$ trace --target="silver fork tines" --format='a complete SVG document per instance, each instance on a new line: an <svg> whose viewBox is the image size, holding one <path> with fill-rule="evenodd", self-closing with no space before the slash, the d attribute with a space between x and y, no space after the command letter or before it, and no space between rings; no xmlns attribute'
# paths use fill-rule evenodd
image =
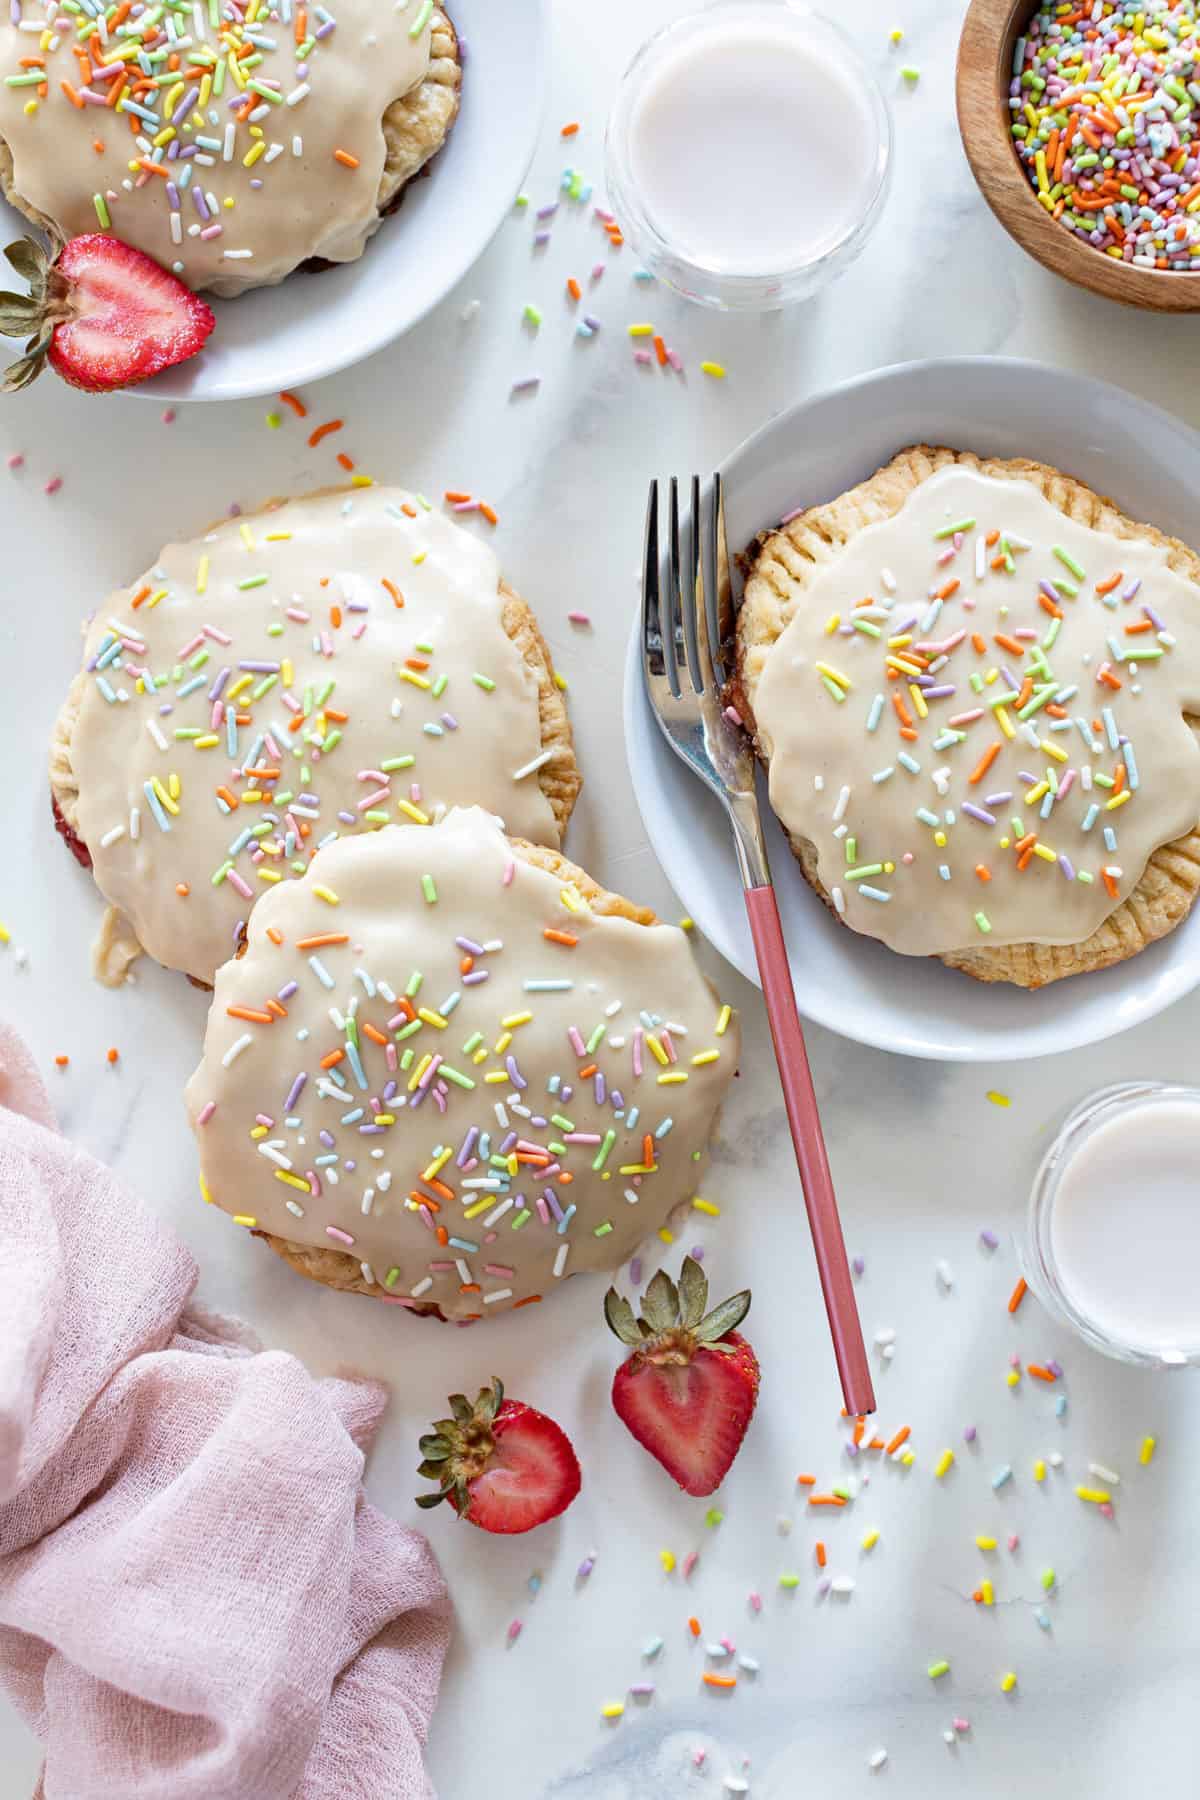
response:
<svg viewBox="0 0 1200 1800"><path fill-rule="evenodd" d="M642 646L645 687L659 726L671 747L723 802L733 827L742 877L747 888L768 885L770 876L755 791L754 759L746 736L725 717L722 691L731 672L734 614L720 476L715 474L705 496L698 477L693 476L687 534L681 531L677 479L670 479L666 553L661 554L659 538L659 483L651 482L647 505L642 594Z"/></svg>

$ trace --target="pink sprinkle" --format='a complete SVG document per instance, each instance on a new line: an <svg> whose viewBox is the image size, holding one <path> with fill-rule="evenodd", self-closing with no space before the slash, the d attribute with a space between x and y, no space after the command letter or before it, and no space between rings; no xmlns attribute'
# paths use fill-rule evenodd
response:
<svg viewBox="0 0 1200 1800"><path fill-rule="evenodd" d="M756 1613L761 1612L763 1603L761 1595L756 1591L751 1591L748 1597L750 1608Z"/></svg>
<svg viewBox="0 0 1200 1800"><path fill-rule="evenodd" d="M326 1228L326 1234L332 1238L348 1246L353 1246L355 1239L349 1234L329 1224Z"/></svg>
<svg viewBox="0 0 1200 1800"><path fill-rule="evenodd" d="M506 1637L508 1644L513 1644L520 1635L523 1628L523 1621L519 1619L513 1619L508 1627Z"/></svg>
<svg viewBox="0 0 1200 1800"><path fill-rule="evenodd" d="M683 368L683 362L681 357L677 351L672 348L668 348L667 353L668 362L672 369L677 372L682 372Z"/></svg>
<svg viewBox="0 0 1200 1800"><path fill-rule="evenodd" d="M800 515L806 510L804 506L798 506L784 515L780 523L785 526Z"/></svg>
<svg viewBox="0 0 1200 1800"><path fill-rule="evenodd" d="M216 1102L211 1100L206 1102L197 1117L197 1124L201 1126L205 1125L212 1116L216 1109Z"/></svg>
<svg viewBox="0 0 1200 1800"><path fill-rule="evenodd" d="M743 723L742 717L738 711L734 706L730 705L725 707L723 714L724 718L735 728L740 728Z"/></svg>
<svg viewBox="0 0 1200 1800"><path fill-rule="evenodd" d="M60 490L63 484L61 476L55 475L50 481L45 484L44 492L48 495L54 495Z"/></svg>
<svg viewBox="0 0 1200 1800"><path fill-rule="evenodd" d="M175 422L177 414L174 408L167 408L161 416L161 422L167 426Z"/></svg>
<svg viewBox="0 0 1200 1800"><path fill-rule="evenodd" d="M636 350L634 353L634 359L637 364L644 366L651 366L654 360L652 353L644 350Z"/></svg>
<svg viewBox="0 0 1200 1800"><path fill-rule="evenodd" d="M694 1766L698 1768L703 1766L706 1760L707 1752L705 1748L698 1748L693 1751L693 1760Z"/></svg>
<svg viewBox="0 0 1200 1800"><path fill-rule="evenodd" d="M515 874L515 862L510 857L507 861L502 878L502 885L507 886L512 884Z"/></svg>
<svg viewBox="0 0 1200 1800"><path fill-rule="evenodd" d="M735 1654L736 1645L728 1636L723 1636L719 1641L729 1655Z"/></svg>
<svg viewBox="0 0 1200 1800"><path fill-rule="evenodd" d="M1014 1369L1020 1369L1021 1365L1021 1361L1019 1355L1012 1353L1009 1358L1010 1366Z"/></svg>
<svg viewBox="0 0 1200 1800"><path fill-rule="evenodd" d="M15 470L23 466L25 459L23 454L19 453L13 453L8 456L7 461L7 467L11 470Z"/></svg>
<svg viewBox="0 0 1200 1800"><path fill-rule="evenodd" d="M591 270L590 278L593 282L599 280L604 274L606 266L602 263L597 263Z"/></svg>
<svg viewBox="0 0 1200 1800"><path fill-rule="evenodd" d="M682 1571L684 1579L688 1578L694 1569L698 1560L698 1554L695 1550L687 1552L683 1560L682 1567Z"/></svg>
<svg viewBox="0 0 1200 1800"><path fill-rule="evenodd" d="M1110 1502L1101 1502L1098 1509L1105 1518L1110 1519L1114 1518L1114 1510Z"/></svg>
<svg viewBox="0 0 1200 1800"><path fill-rule="evenodd" d="M587 613L579 611L572 611L567 614L569 622L582 626L590 626L591 622L590 617Z"/></svg>
<svg viewBox="0 0 1200 1800"><path fill-rule="evenodd" d="M970 1730L970 1721L963 1717L955 1717L952 1722L955 1730L960 1733L964 1733Z"/></svg>
<svg viewBox="0 0 1200 1800"><path fill-rule="evenodd" d="M1007 1540L1007 1546L1010 1552L1015 1552L1019 1545L1019 1534L1010 1534Z"/></svg>
<svg viewBox="0 0 1200 1800"><path fill-rule="evenodd" d="M515 1272L513 1267L502 1265L488 1264L484 1266L485 1272L491 1275L499 1277L510 1278L514 1276Z"/></svg>

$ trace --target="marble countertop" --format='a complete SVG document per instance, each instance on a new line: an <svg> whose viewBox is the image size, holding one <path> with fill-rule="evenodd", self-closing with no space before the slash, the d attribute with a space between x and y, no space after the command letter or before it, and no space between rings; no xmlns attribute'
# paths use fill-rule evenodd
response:
<svg viewBox="0 0 1200 1800"><path fill-rule="evenodd" d="M858 1290L866 1331L895 1330L895 1357L877 1370L881 1426L913 1428L911 1470L859 1459L860 1497L823 1527L832 1571L856 1578L852 1595L819 1599L799 1470L831 1481L851 1471L788 1135L759 995L700 949L744 1019L743 1076L724 1115L709 1191L724 1211L704 1240L715 1284L755 1289L749 1329L765 1370L760 1412L710 1523L631 1442L606 1401L614 1354L599 1317L600 1281L575 1281L553 1304L462 1334L313 1289L200 1205L179 1094L196 1056L206 1000L156 968L115 996L91 984L87 962L100 904L49 828L42 748L77 655L79 617L177 532L188 533L229 506L331 479L330 445L311 452L291 415L271 431L264 402L184 409L170 426L152 401L84 398L47 379L2 410L0 454L23 453L23 467L1 475L6 571L3 813L10 853L1 911L13 939L0 956L0 1004L33 1042L68 1134L103 1158L180 1232L201 1261L203 1296L323 1371L347 1362L389 1379L395 1397L367 1479L374 1500L412 1523L416 1435L450 1391L496 1374L567 1426L585 1463L583 1496L562 1520L525 1540L493 1541L440 1513L424 1520L453 1589L457 1623L429 1757L440 1794L632 1800L721 1792L725 1775L744 1775L756 1800L860 1795L877 1778L903 1796L1190 1793L1200 1779L1193 1711L1200 1648L1191 1511L1200 1461L1190 1382L1108 1365L1053 1327L1030 1299L1013 1319L1005 1305L1017 1271L1014 1244L1033 1166L1057 1118L1087 1089L1132 1076L1200 1081L1196 1000L1089 1051L1027 1065L947 1066L893 1058L813 1028L808 1040L851 1248L867 1262ZM951 353L1007 353L1099 372L1200 424L1193 320L1130 313L1055 281L1005 238L972 186L953 124L953 53L962 0L847 0L838 10L881 75L896 111L896 180L878 233L837 288L787 316L720 319L633 283L631 253L613 259L591 302L603 329L582 342L561 301L564 279L608 254L588 212L563 208L546 251L532 254L530 218L515 215L462 286L401 344L305 394L316 418L345 417L344 444L371 473L435 491L459 485L494 502L504 569L536 606L571 690L585 790L567 848L602 880L676 918L682 909L647 848L620 750L620 688L648 476L711 467L766 416L814 389L877 364ZM552 199L565 156L558 124L582 121L568 158L600 183L603 118L619 72L648 28L681 10L677 0L555 0L550 111L528 192ZM703 1688L690 1614L761 1664L729 1694ZM687 362L684 378L634 367L625 326L649 310ZM28 1793L39 1761L31 1737L0 1705L4 1793ZM1112 1523L1073 1496L1092 1459L1123 1473ZM1039 1382L1006 1386L1010 1354L1064 1364L1065 1416ZM657 1691L610 1726L599 1709L642 1679ZM1059 1576L1047 1632L1034 1621L1046 1565ZM691 1577L662 1571L662 1550L700 1553ZM986 1560L997 1590L994 1609L971 1603ZM1032 1464L1054 1450L1066 1463L1038 1485ZM541 390L510 399L512 380L536 371ZM546 315L535 339L520 320L527 300ZM956 1714L972 1726L951 1748L941 1735ZM724 383L697 373L704 356L727 365ZM958 1461L944 1482L931 1471L947 1445ZM1151 1468L1137 1466L1144 1433L1160 1443ZM649 1673L640 1647L660 1634L665 1646ZM872 1778L867 1757L886 1746L890 1762ZM915 87L900 80L900 60L921 67ZM985 1560L976 1533L1000 1539Z"/></svg>

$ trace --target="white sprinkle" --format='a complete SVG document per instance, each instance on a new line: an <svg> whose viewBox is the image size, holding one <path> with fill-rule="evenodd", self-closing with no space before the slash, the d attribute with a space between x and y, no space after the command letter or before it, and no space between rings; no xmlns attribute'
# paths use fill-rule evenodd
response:
<svg viewBox="0 0 1200 1800"><path fill-rule="evenodd" d="M303 155L303 141L301 136L297 135L292 138L292 153L294 157L298 158Z"/></svg>
<svg viewBox="0 0 1200 1800"><path fill-rule="evenodd" d="M304 1209L296 1202L289 1198L285 1203L289 1211L295 1216L302 1218L305 1216Z"/></svg>
<svg viewBox="0 0 1200 1800"><path fill-rule="evenodd" d="M1054 1451L1049 1453L1047 1460L1050 1462L1051 1466L1057 1469L1063 1466L1063 1458L1060 1452Z"/></svg>
<svg viewBox="0 0 1200 1800"><path fill-rule="evenodd" d="M560 753L559 747L551 747L543 751L524 765L512 772L511 779L515 781L521 780L538 770Z"/></svg>
<svg viewBox="0 0 1200 1800"><path fill-rule="evenodd" d="M566 1263L570 1247L569 1243L564 1241L557 1250L553 1266L553 1275L557 1278L562 1276Z"/></svg>
<svg viewBox="0 0 1200 1800"><path fill-rule="evenodd" d="M953 1272L948 1262L944 1259L940 1259L935 1266L935 1270L938 1281L942 1287L948 1290L953 1287L954 1281Z"/></svg>
<svg viewBox="0 0 1200 1800"><path fill-rule="evenodd" d="M634 1205L638 1204L640 1196L635 1189L627 1188L623 1191L625 1200L630 1204Z"/></svg>
<svg viewBox="0 0 1200 1800"><path fill-rule="evenodd" d="M285 103L288 107L293 107L301 102L311 90L311 85L306 81L301 83L286 96Z"/></svg>
<svg viewBox="0 0 1200 1800"><path fill-rule="evenodd" d="M100 848L106 848L118 841L126 835L126 829L124 825L118 824L113 827L100 838Z"/></svg>
<svg viewBox="0 0 1200 1800"><path fill-rule="evenodd" d="M948 1728L943 1731L943 1739L947 1744L952 1745L957 1742L957 1735L953 1729Z"/></svg>
<svg viewBox="0 0 1200 1800"><path fill-rule="evenodd" d="M472 1276L468 1265L464 1259L460 1257L455 1259L455 1264L461 1280L465 1284L470 1285L472 1282Z"/></svg>
<svg viewBox="0 0 1200 1800"><path fill-rule="evenodd" d="M483 1303L487 1305L511 1297L513 1292L510 1286L488 1293L483 1296Z"/></svg>
<svg viewBox="0 0 1200 1800"><path fill-rule="evenodd" d="M888 1751L881 1747L873 1752L868 1759L868 1766L872 1771L876 1771L884 1767L888 1760Z"/></svg>
<svg viewBox="0 0 1200 1800"><path fill-rule="evenodd" d="M433 1280L431 1276L427 1276L417 1283L410 1291L410 1297L419 1298L431 1288L433 1284Z"/></svg>
<svg viewBox="0 0 1200 1800"><path fill-rule="evenodd" d="M360 1267L364 1280L370 1285L376 1285L376 1279L370 1263L366 1261L361 1261Z"/></svg>
<svg viewBox="0 0 1200 1800"><path fill-rule="evenodd" d="M1097 1477L1110 1485L1119 1485L1121 1478L1117 1472L1097 1462L1089 1462L1087 1466L1090 1474Z"/></svg>
<svg viewBox="0 0 1200 1800"><path fill-rule="evenodd" d="M974 566L975 580L980 581L984 580L986 565L986 546L983 534L976 536L975 543L975 562Z"/></svg>
<svg viewBox="0 0 1200 1800"><path fill-rule="evenodd" d="M831 897L836 911L840 916L844 916L845 912L845 899L843 891L840 886L834 886L831 892Z"/></svg>
<svg viewBox="0 0 1200 1800"><path fill-rule="evenodd" d="M896 1337L896 1332L894 1328L882 1328L875 1333L874 1342L877 1347L882 1347L894 1344Z"/></svg>
<svg viewBox="0 0 1200 1800"><path fill-rule="evenodd" d="M729 1775L725 1777L723 1785L726 1792L733 1794L743 1795L749 1793L749 1783L743 1778L733 1775Z"/></svg>
<svg viewBox="0 0 1200 1800"><path fill-rule="evenodd" d="M823 792L825 785L825 780L823 776L818 774L814 776L814 790L817 792Z"/></svg>
<svg viewBox="0 0 1200 1800"><path fill-rule="evenodd" d="M231 122L226 125L223 147L223 160L227 163L231 162L234 154L236 129L235 124Z"/></svg>
<svg viewBox="0 0 1200 1800"><path fill-rule="evenodd" d="M892 593L897 592L897 582L893 573L889 568L883 567L880 573L881 584L887 592Z"/></svg>
<svg viewBox="0 0 1200 1800"><path fill-rule="evenodd" d="M278 1147L279 1140L275 1142L268 1141L258 1143L257 1147L258 1153L285 1171L291 1171L295 1165Z"/></svg>
<svg viewBox="0 0 1200 1800"><path fill-rule="evenodd" d="M854 1592L856 1585L855 1579L848 1576L838 1576L831 1581L831 1592L840 1595L848 1595Z"/></svg>
<svg viewBox="0 0 1200 1800"><path fill-rule="evenodd" d="M274 142L269 147L263 159L264 165L265 166L270 164L284 154L284 147L282 143L278 142Z"/></svg>
<svg viewBox="0 0 1200 1800"><path fill-rule="evenodd" d="M834 823L838 823L844 818L850 797L850 790L849 786L842 786L837 801L833 810L832 817Z"/></svg>
<svg viewBox="0 0 1200 1800"><path fill-rule="evenodd" d="M169 229L172 242L178 246L182 243L183 232L181 219L179 213L171 212L169 216Z"/></svg>
<svg viewBox="0 0 1200 1800"><path fill-rule="evenodd" d="M221 1058L223 1066L229 1067L236 1059L252 1042L252 1035L246 1032L234 1042Z"/></svg>
<svg viewBox="0 0 1200 1800"><path fill-rule="evenodd" d="M253 250L246 248L241 249L225 249L222 253L223 259L236 260L252 259L253 255Z"/></svg>
<svg viewBox="0 0 1200 1800"><path fill-rule="evenodd" d="M140 809L134 806L130 811L129 833L132 840L136 841L140 835Z"/></svg>
<svg viewBox="0 0 1200 1800"><path fill-rule="evenodd" d="M153 717L146 719L146 729L159 750L164 752L168 751L168 743Z"/></svg>
<svg viewBox="0 0 1200 1800"><path fill-rule="evenodd" d="M894 1355L894 1345L888 1344L883 1347L881 1351L881 1355L883 1359L889 1361L893 1359Z"/></svg>
<svg viewBox="0 0 1200 1800"><path fill-rule="evenodd" d="M760 1662L754 1657L747 1654L743 1654L738 1657L738 1666L749 1673L753 1674L758 1672L760 1668Z"/></svg>
<svg viewBox="0 0 1200 1800"><path fill-rule="evenodd" d="M371 1213L372 1209L375 1189L370 1186L364 1190L361 1203L361 1211L363 1215L367 1215Z"/></svg>

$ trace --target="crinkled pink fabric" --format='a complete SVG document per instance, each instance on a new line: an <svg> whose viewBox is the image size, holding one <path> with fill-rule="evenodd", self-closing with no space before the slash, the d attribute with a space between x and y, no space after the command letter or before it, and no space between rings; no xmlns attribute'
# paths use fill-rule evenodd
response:
<svg viewBox="0 0 1200 1800"><path fill-rule="evenodd" d="M0 1680L45 1746L45 1800L392 1800L433 1794L421 1760L449 1635L448 1595L429 1544L370 1506L361 1487L364 1456L386 1403L377 1382L313 1379L291 1355L262 1350L243 1326L202 1313L190 1301L198 1273L191 1257L99 1164L58 1136L45 1091L20 1040L0 1027Z"/></svg>

